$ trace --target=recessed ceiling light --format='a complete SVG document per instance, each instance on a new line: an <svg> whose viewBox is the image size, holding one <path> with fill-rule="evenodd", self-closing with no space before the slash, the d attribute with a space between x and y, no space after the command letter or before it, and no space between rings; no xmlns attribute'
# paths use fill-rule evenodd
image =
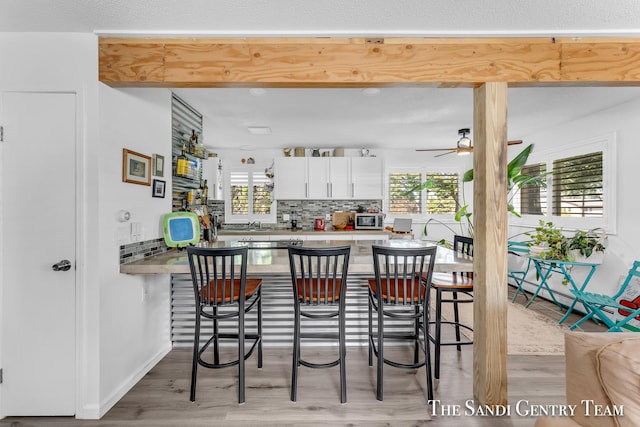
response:
<svg viewBox="0 0 640 427"><path fill-rule="evenodd" d="M266 126L249 126L247 128L250 133L254 135L266 135L271 134L271 128Z"/></svg>
<svg viewBox="0 0 640 427"><path fill-rule="evenodd" d="M263 96L267 94L267 90L263 88L251 88L250 90L249 88L249 93L254 96Z"/></svg>
<svg viewBox="0 0 640 427"><path fill-rule="evenodd" d="M380 89L376 88L366 88L361 92L366 96L376 96L380 94L381 93Z"/></svg>

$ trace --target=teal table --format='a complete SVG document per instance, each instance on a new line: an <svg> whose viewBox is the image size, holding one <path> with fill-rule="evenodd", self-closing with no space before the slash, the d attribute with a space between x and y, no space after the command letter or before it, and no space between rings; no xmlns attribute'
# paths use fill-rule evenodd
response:
<svg viewBox="0 0 640 427"><path fill-rule="evenodd" d="M524 307L529 307L542 289L545 288L549 294L553 302L563 310L566 305L559 303L555 297L554 293L547 281L552 272L561 273L568 283L575 291L580 292L584 291L596 270L599 264L595 263L580 262L552 260L530 257L531 261L533 262L540 279L539 285L531 298ZM586 268L590 270L582 283L578 285L572 275L574 267ZM573 310L577 302L577 298L575 297L564 315L558 323L562 324L567 318Z"/></svg>

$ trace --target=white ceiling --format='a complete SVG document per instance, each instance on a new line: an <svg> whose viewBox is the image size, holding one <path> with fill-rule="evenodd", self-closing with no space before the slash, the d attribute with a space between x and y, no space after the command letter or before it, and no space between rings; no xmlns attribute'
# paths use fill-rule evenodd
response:
<svg viewBox="0 0 640 427"><path fill-rule="evenodd" d="M609 2L598 0L547 0L525 1L499 0L229 0L0 0L0 32L87 32L107 36L273 36L474 36L640 36L640 0L619 0ZM246 89L180 89L175 92L208 117L204 144L213 147L239 147L249 149L292 146L318 147L423 148L452 146L458 138L457 129L472 126L472 91L468 89L441 89L395 88L385 89L376 97L364 96L361 89L269 89L263 97L252 97ZM536 130L591 113L640 96L640 88L537 88L533 89L509 89L509 139L523 139ZM246 126L270 126L273 134L257 136L249 134Z"/></svg>

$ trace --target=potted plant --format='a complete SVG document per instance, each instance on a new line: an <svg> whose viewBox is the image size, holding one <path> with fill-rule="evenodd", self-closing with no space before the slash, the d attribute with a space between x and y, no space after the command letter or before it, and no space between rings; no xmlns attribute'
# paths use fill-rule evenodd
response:
<svg viewBox="0 0 640 427"><path fill-rule="evenodd" d="M566 261L570 260L568 240L561 229L556 228L552 222L546 222L540 219L539 225L534 232L526 233L532 240L530 243L530 255L544 259L552 259L562 261Z"/></svg>
<svg viewBox="0 0 640 427"><path fill-rule="evenodd" d="M568 239L568 246L570 253L570 258L574 261L579 262L602 263L605 247L605 240L606 238L603 230L596 229L587 231L578 230L572 237Z"/></svg>

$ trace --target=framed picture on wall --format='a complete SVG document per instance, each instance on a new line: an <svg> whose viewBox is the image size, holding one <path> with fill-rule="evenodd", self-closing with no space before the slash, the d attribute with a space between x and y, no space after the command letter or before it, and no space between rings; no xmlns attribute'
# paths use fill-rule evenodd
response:
<svg viewBox="0 0 640 427"><path fill-rule="evenodd" d="M158 154L154 154L153 157L153 175L156 176L163 177L164 167L164 156Z"/></svg>
<svg viewBox="0 0 640 427"><path fill-rule="evenodd" d="M123 165L122 178L123 182L131 183L149 186L151 185L151 157L127 149L123 149Z"/></svg>
<svg viewBox="0 0 640 427"><path fill-rule="evenodd" d="M167 181L154 179L153 181L152 192L152 196L155 197L160 198L164 198L165 196L166 182Z"/></svg>

